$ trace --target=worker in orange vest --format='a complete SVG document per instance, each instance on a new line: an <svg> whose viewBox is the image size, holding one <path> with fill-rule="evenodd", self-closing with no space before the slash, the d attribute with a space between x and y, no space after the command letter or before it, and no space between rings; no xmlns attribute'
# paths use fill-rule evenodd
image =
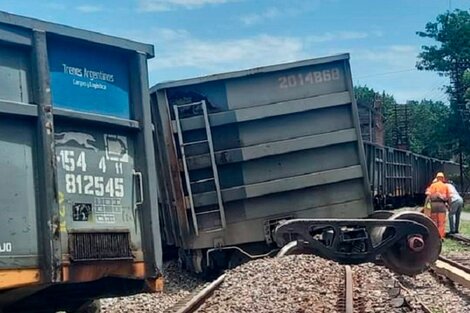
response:
<svg viewBox="0 0 470 313"><path fill-rule="evenodd" d="M431 203L428 195L425 200L424 206L421 211L421 213L422 213L428 217L431 218ZM432 182L432 183L436 183L437 181L437 179L435 177Z"/></svg>
<svg viewBox="0 0 470 313"><path fill-rule="evenodd" d="M443 173L439 172L436 176L436 182L434 182L426 189L426 194L431 205L431 211L430 217L434 222L438 228L441 239L445 237L446 214L448 207L448 203L450 199L450 191L445 181L445 177Z"/></svg>

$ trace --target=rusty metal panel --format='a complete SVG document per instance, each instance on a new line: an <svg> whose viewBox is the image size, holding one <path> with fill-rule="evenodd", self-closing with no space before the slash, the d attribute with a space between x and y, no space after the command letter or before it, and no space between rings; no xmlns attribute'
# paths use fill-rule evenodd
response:
<svg viewBox="0 0 470 313"><path fill-rule="evenodd" d="M132 253L130 243L129 232L117 232L113 231L103 232L98 232L94 230L91 232L75 232L69 234L69 243L71 260L76 261L92 261L115 260L132 260Z"/></svg>
<svg viewBox="0 0 470 313"><path fill-rule="evenodd" d="M185 239L183 245L189 248L212 247L214 238L222 238L224 244L238 244L263 240L260 236L264 222L284 216L299 216L361 217L366 216L373 210L355 102L352 93L352 86L347 54L250 70L160 84L151 89L159 114L154 116L156 125L162 125L163 132L156 138L161 149L159 156L166 165L159 168L169 173L160 177L173 177L171 182L161 180L160 184L171 183L172 187L165 191L172 194L165 197L169 201L173 198L175 202L166 204L167 210L176 204L176 211L186 210L187 199L192 195L196 213L209 212L217 202L217 197L211 177L209 148L204 143L206 136L202 117L192 109L181 108L180 122L184 142L201 142L185 147L192 194L188 193L182 172L180 149L175 138L176 127L173 107L203 100L207 103L215 156L227 221L226 229L212 233L202 233L197 237L191 228L188 234L180 233ZM220 223L215 215L207 214L199 218L202 229L209 229ZM238 239L232 234L244 224L253 226L246 229L246 234ZM179 214L180 228L184 228L185 224ZM183 216L187 221L192 216Z"/></svg>

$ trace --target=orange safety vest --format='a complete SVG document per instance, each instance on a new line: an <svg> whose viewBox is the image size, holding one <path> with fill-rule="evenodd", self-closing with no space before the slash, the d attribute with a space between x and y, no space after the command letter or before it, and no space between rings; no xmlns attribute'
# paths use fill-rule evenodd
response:
<svg viewBox="0 0 470 313"><path fill-rule="evenodd" d="M434 183L433 183L428 187L426 191L426 195L428 195L431 200L431 201L436 200L448 201L450 198L450 192L448 187L444 182L438 181Z"/></svg>
<svg viewBox="0 0 470 313"><path fill-rule="evenodd" d="M429 216L437 226L441 240L445 236L446 214L446 208L445 204L450 198L450 191L447 185L440 181L431 184L426 190L426 194L429 198L430 206L430 212L428 211Z"/></svg>

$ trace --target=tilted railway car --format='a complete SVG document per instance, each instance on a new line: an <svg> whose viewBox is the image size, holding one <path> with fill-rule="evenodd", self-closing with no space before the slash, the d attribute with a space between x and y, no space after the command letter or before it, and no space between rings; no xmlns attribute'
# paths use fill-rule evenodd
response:
<svg viewBox="0 0 470 313"><path fill-rule="evenodd" d="M444 171L448 177L456 177L460 175L459 168L459 164L452 162L440 160L413 153L409 151L386 147L368 142L364 142L369 181L374 199L374 207L376 210L381 209L392 209L406 206L423 205L425 197L424 193L427 187L431 182L437 172Z"/></svg>
<svg viewBox="0 0 470 313"><path fill-rule="evenodd" d="M161 260L161 247L157 200L157 185L147 78L147 59L153 57L153 46L95 33L0 12L0 217L2 224L0 231L0 312L54 312L58 309L76 313L85 308L94 298L135 293L147 288L155 289L159 283Z"/></svg>
<svg viewBox="0 0 470 313"><path fill-rule="evenodd" d="M179 247L184 263L198 273L212 267L236 265L241 259L269 255L274 248L272 234L274 228L280 220L296 218L323 217L363 218L373 211L363 147L352 86L348 54L186 80L157 84L150 91L154 117L158 180L164 243Z"/></svg>

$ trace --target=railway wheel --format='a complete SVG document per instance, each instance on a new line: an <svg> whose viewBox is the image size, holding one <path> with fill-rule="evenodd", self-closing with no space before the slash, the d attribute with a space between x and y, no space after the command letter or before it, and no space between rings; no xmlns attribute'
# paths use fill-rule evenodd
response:
<svg viewBox="0 0 470 313"><path fill-rule="evenodd" d="M376 246L381 243L383 235L386 229L386 227L375 227L371 229L370 234L372 242L373 245ZM370 219L389 219L394 215L394 211L384 210L377 210L372 213L372 214L367 217Z"/></svg>
<svg viewBox="0 0 470 313"><path fill-rule="evenodd" d="M415 221L425 226L428 230L428 234L414 234L402 239L381 255L384 265L393 271L400 274L411 276L419 274L427 270L437 259L440 253L442 244L439 236L438 229L431 219L422 214L414 212L401 212L393 215L390 219L394 220L398 219ZM382 238L384 239L391 235L392 228L386 228L383 233Z"/></svg>

